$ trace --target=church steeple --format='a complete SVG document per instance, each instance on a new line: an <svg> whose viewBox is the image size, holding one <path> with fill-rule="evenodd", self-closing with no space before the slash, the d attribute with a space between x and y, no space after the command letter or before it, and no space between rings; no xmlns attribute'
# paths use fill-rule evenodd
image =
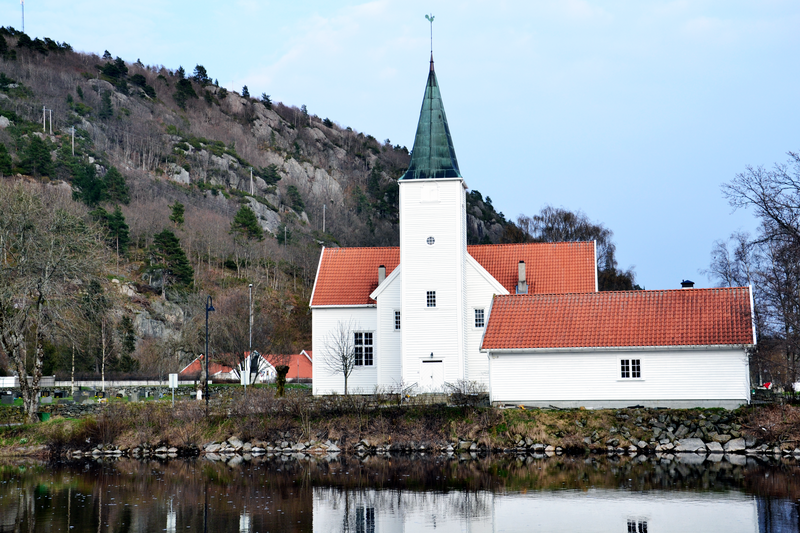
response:
<svg viewBox="0 0 800 533"><path fill-rule="evenodd" d="M444 178L461 178L453 143L450 133L434 68L433 56L431 53L430 69L412 152L412 157L408 170L400 179L402 180Z"/></svg>

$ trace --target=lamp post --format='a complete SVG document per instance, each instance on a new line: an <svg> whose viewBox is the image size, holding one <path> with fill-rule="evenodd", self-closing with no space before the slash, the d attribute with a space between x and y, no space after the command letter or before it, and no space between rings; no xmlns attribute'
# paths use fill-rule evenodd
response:
<svg viewBox="0 0 800 533"><path fill-rule="evenodd" d="M253 285L251 282L249 285L249 349L252 353L252 329L253 322L252 299L252 291Z"/></svg>
<svg viewBox="0 0 800 533"><path fill-rule="evenodd" d="M209 294L207 298L206 307L206 323L205 362L206 371L205 382L206 415L208 415L209 405L209 390L208 386L209 376L209 352L208 329L208 324L209 312L215 311L213 304L212 298Z"/></svg>

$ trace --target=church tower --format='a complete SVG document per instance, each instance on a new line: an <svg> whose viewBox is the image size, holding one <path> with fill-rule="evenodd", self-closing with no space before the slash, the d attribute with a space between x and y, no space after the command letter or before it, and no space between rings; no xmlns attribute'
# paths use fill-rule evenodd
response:
<svg viewBox="0 0 800 533"><path fill-rule="evenodd" d="M466 203L466 185L460 173L431 56L430 69L413 147L409 170L399 179L400 223L400 262L402 269L402 353L403 383L418 385L418 390L439 391L445 382L453 382L464 377L465 331Z"/></svg>

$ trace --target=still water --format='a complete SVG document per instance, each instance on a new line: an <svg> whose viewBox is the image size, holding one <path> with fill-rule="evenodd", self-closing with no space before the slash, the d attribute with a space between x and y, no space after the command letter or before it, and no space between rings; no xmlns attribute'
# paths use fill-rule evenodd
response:
<svg viewBox="0 0 800 533"><path fill-rule="evenodd" d="M799 532L800 465L794 462L736 457L711 461L696 457L665 459L637 457L545 457L457 458L410 456L311 459L285 456L227 463L204 460L141 461L128 459L88 460L56 463L18 462L0 463L0 532L178 532L189 531L253 533L280 532L356 533L425 532L603 532L626 533L703 532Z"/></svg>

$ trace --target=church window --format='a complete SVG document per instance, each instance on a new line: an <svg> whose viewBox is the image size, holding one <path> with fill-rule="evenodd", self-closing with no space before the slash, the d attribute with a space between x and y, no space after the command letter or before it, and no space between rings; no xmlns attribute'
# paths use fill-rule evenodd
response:
<svg viewBox="0 0 800 533"><path fill-rule="evenodd" d="M429 236L426 241L428 245L432 245L435 243L435 239L433 236Z"/></svg>
<svg viewBox="0 0 800 533"><path fill-rule="evenodd" d="M626 379L641 379L641 359L621 359L621 378Z"/></svg>
<svg viewBox="0 0 800 533"><path fill-rule="evenodd" d="M431 308L436 307L436 291L427 291L427 307Z"/></svg>
<svg viewBox="0 0 800 533"><path fill-rule="evenodd" d="M355 366L373 366L373 332L354 332L354 344Z"/></svg>
<svg viewBox="0 0 800 533"><path fill-rule="evenodd" d="M396 330L400 330L401 328L401 313L399 310L395 310L394 313L394 329Z"/></svg>
<svg viewBox="0 0 800 533"><path fill-rule="evenodd" d="M474 319L474 324L476 328L482 328L485 326L484 309L475 309L474 311L475 315Z"/></svg>

